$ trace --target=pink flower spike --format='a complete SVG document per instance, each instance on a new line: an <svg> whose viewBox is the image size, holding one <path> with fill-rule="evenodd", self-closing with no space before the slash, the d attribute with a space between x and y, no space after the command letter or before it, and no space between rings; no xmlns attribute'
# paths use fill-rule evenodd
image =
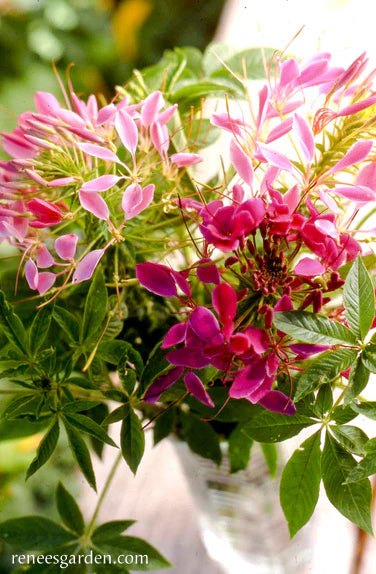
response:
<svg viewBox="0 0 376 574"><path fill-rule="evenodd" d="M76 284L91 278L100 260L104 254L105 249L98 249L90 252L79 262L73 276L72 281L73 284Z"/></svg>
<svg viewBox="0 0 376 574"><path fill-rule="evenodd" d="M254 175L252 165L250 160L241 147L233 139L230 144L230 157L231 161L235 168L237 172L244 181L246 183L252 188Z"/></svg>
<svg viewBox="0 0 376 574"><path fill-rule="evenodd" d="M121 163L121 162L117 155L110 150L106 148L94 144L86 143L80 143L76 145L85 153L94 157L107 161L111 161L117 163Z"/></svg>
<svg viewBox="0 0 376 574"><path fill-rule="evenodd" d="M107 205L103 198L96 192L86 191L79 190L79 199L82 207L100 219L105 220L109 220L109 210Z"/></svg>
<svg viewBox="0 0 376 574"><path fill-rule="evenodd" d="M160 91L156 91L148 96L145 100L142 109L141 114L141 118L142 122L145 127L150 127L151 123L155 121L158 113L164 104L162 93Z"/></svg>
<svg viewBox="0 0 376 574"><path fill-rule="evenodd" d="M302 258L295 267L294 272L297 275L307 277L313 277L321 275L325 272L325 267L318 261L307 257Z"/></svg>
<svg viewBox="0 0 376 574"><path fill-rule="evenodd" d="M303 152L306 159L309 163L312 163L314 156L315 148L314 137L311 128L303 117L296 113L295 112L293 122L295 131L297 135Z"/></svg>
<svg viewBox="0 0 376 574"><path fill-rule="evenodd" d="M122 142L124 146L131 154L134 157L138 142L138 130L136 125L134 121L124 110L119 110L116 116L115 123L115 127Z"/></svg>
<svg viewBox="0 0 376 574"><path fill-rule="evenodd" d="M118 183L123 178L119 176L108 174L110 175L104 175L84 183L81 188L81 191L88 192L101 192L105 191L109 189Z"/></svg>
<svg viewBox="0 0 376 574"><path fill-rule="evenodd" d="M202 162L204 160L198 154L190 153L177 153L170 156L170 158L171 162L176 164L178 168L191 166Z"/></svg>
<svg viewBox="0 0 376 574"><path fill-rule="evenodd" d="M214 405L212 400L198 376L192 372L188 372L184 378L184 382L188 391L198 400L205 405L213 409Z"/></svg>
<svg viewBox="0 0 376 574"><path fill-rule="evenodd" d="M357 141L344 156L331 168L327 174L328 175L341 171L349 167L354 164L358 163L364 160L369 154L373 146L373 141L371 140Z"/></svg>
<svg viewBox="0 0 376 574"><path fill-rule="evenodd" d="M158 264L150 262L136 264L136 276L141 285L150 291L158 295L168 297L177 296L177 290L175 282L171 275L168 267Z"/></svg>
<svg viewBox="0 0 376 574"><path fill-rule="evenodd" d="M69 261L73 260L76 250L77 243L79 239L77 235L72 233L73 234L68 234L61 236L56 239L54 244L56 252L61 259Z"/></svg>

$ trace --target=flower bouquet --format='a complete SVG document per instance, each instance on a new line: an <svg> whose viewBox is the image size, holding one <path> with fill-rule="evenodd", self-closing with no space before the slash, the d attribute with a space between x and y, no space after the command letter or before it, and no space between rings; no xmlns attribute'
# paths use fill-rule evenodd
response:
<svg viewBox="0 0 376 574"><path fill-rule="evenodd" d="M227 442L231 473L247 468L253 442L269 443L268 463L275 465L273 444L311 430L283 469L279 495L292 537L310 518L317 503L321 479L330 502L346 517L371 534L371 475L376 472L376 441L351 422L360 414L376 418L376 403L366 399L370 374L376 372L374 272L376 267L374 218L376 195L376 97L365 53L347 67L334 66L329 53L319 53L304 63L275 50L247 50L238 55L220 46L203 54L192 47L168 52L158 65L134 73L126 87L118 87L111 102L91 94L86 101L77 96L69 79L66 86L60 79L62 100L42 91L35 94L35 110L22 113L14 132L3 134L2 146L11 159L0 162L0 234L3 241L0 302L2 419L0 425L0 440L43 433L27 478L39 470L52 456L63 431L79 468L92 488L97 489L90 450L101 456L104 443L120 450L92 518L86 526L76 501L61 483L56 490L61 524L40 516L15 517L0 523L0 537L17 549L41 552L54 549L59 554L148 554L147 570L168 567L168 561L141 539L122 534L133 522L125 520L96 525L97 515L119 461L123 458L135 474L144 453L144 429L153 427L155 443L174 433L196 453L221 465L221 442ZM113 423L122 421L119 440L108 431ZM92 564L91 571L103 573L103 566ZM48 571L31 564L29 572Z"/></svg>

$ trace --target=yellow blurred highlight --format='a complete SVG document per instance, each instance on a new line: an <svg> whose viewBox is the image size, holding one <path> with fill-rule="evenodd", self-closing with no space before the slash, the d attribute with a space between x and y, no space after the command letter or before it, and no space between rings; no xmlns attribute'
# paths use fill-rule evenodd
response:
<svg viewBox="0 0 376 574"><path fill-rule="evenodd" d="M35 450L39 444L43 435L40 433L36 433L38 434L33 435L21 440L17 441L16 446L16 450L19 452L29 452Z"/></svg>
<svg viewBox="0 0 376 574"><path fill-rule="evenodd" d="M128 60L134 59L138 51L138 33L153 8L153 4L148 0L125 0L120 5L113 17L113 30L116 42L121 56Z"/></svg>

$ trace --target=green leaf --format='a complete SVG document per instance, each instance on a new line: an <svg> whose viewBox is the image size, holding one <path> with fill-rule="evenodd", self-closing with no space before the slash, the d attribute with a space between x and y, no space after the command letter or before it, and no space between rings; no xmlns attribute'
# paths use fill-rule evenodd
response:
<svg viewBox="0 0 376 574"><path fill-rule="evenodd" d="M376 451L368 454L358 463L356 467L351 470L345 481L345 484L356 482L360 481L376 473Z"/></svg>
<svg viewBox="0 0 376 574"><path fill-rule="evenodd" d="M208 97L209 95L223 95L224 93L233 94L238 94L237 86L225 81L225 79L220 78L220 80L200 80L202 81L192 80L190 84L180 88L172 93L172 99L178 103L187 100L193 103L197 99Z"/></svg>
<svg viewBox="0 0 376 574"><path fill-rule="evenodd" d="M94 531L91 538L95 545L98 545L106 540L111 539L120 535L131 526L135 523L135 520L117 520L104 523L98 526Z"/></svg>
<svg viewBox="0 0 376 574"><path fill-rule="evenodd" d="M230 472L233 473L246 469L250 460L251 450L254 441L243 433L241 425L237 425L229 436L228 443L228 454L230 465Z"/></svg>
<svg viewBox="0 0 376 574"><path fill-rule="evenodd" d="M357 415L353 409L353 405L339 405L333 409L330 414L330 419L341 425L349 422L354 419Z"/></svg>
<svg viewBox="0 0 376 574"><path fill-rule="evenodd" d="M348 404L362 392L366 386L367 386L370 374L369 370L365 367L363 362L362 357L358 357L357 361L350 371L348 382L344 398L344 405Z"/></svg>
<svg viewBox="0 0 376 574"><path fill-rule="evenodd" d="M351 408L358 414L364 415L365 416L373 420L376 420L376 401L361 401L363 402L352 403Z"/></svg>
<svg viewBox="0 0 376 574"><path fill-rule="evenodd" d="M53 312L53 318L59 326L67 335L72 342L78 342L79 338L80 326L78 321L74 315L66 309L62 307L55 305Z"/></svg>
<svg viewBox="0 0 376 574"><path fill-rule="evenodd" d="M100 425L90 418L84 415L78 414L69 414L65 411L64 417L70 424L79 430L85 432L99 440L109 445L117 448L117 446Z"/></svg>
<svg viewBox="0 0 376 574"><path fill-rule="evenodd" d="M96 482L92 464L89 451L87 446L79 431L68 423L68 421L64 421L65 427L72 452L83 474L92 488L96 491Z"/></svg>
<svg viewBox="0 0 376 574"><path fill-rule="evenodd" d="M317 432L305 441L302 444L293 454L287 463L282 474L280 486L280 497L281 505L287 520L291 538L303 527L312 515L318 500L321 477L321 462L320 439L320 432Z"/></svg>
<svg viewBox="0 0 376 574"><path fill-rule="evenodd" d="M145 438L140 419L129 404L123 406L124 417L121 429L121 448L123 456L128 465L134 474L135 474L142 458L145 446Z"/></svg>
<svg viewBox="0 0 376 574"><path fill-rule="evenodd" d="M100 401L84 400L75 400L71 402L69 402L64 404L63 409L62 409L64 413L75 413L90 410L102 403L98 402Z"/></svg>
<svg viewBox="0 0 376 574"><path fill-rule="evenodd" d="M357 465L352 456L349 454L327 432L322 458L322 476L326 492L329 500L343 515L367 532L372 535L371 513L370 510L372 495L372 490L369 480L364 479L356 483L347 484L343 484L352 470Z"/></svg>
<svg viewBox="0 0 376 574"><path fill-rule="evenodd" d="M13 311L11 307L6 301L4 292L0 290L0 327L6 336L10 343L17 347L25 354L27 354L26 345L26 332L21 320Z"/></svg>
<svg viewBox="0 0 376 574"><path fill-rule="evenodd" d="M125 341L121 340L112 340L108 341L102 341L98 347L97 356L103 360L113 365L118 365L119 359L127 350L129 344Z"/></svg>
<svg viewBox="0 0 376 574"><path fill-rule="evenodd" d="M270 443L280 442L298 434L302 429L317 423L318 421L302 415L297 414L289 416L264 410L258 415L257 415L242 427L242 431L249 437L259 442Z"/></svg>
<svg viewBox="0 0 376 574"><path fill-rule="evenodd" d="M300 400L323 384L333 381L338 377L340 373L350 367L354 362L357 355L357 351L353 349L347 349L343 348L336 351L328 350L321 354L317 358L306 363L306 367L304 372L298 379L294 398L295 402Z"/></svg>
<svg viewBox="0 0 376 574"><path fill-rule="evenodd" d="M114 558L116 558L120 555L133 556L134 558L132 564L130 564L131 569L136 571L143 570L157 570L167 568L171 566L169 562L153 547L143 540L139 538L127 536L118 536L98 543L97 546L104 554L109 554Z"/></svg>
<svg viewBox="0 0 376 574"><path fill-rule="evenodd" d="M84 533L85 523L80 509L72 495L67 491L61 482L59 482L56 492L57 509L64 524L71 530L80 536Z"/></svg>
<svg viewBox="0 0 376 574"><path fill-rule="evenodd" d="M126 390L128 394L132 394L137 378L140 378L144 367L143 360L139 352L134 349L131 344L128 343L118 363L118 371L124 390Z"/></svg>
<svg viewBox="0 0 376 574"><path fill-rule="evenodd" d="M84 310L83 321L80 340L87 346L87 343L93 340L97 334L107 313L107 305L108 301L107 294L107 290L102 270L99 268L95 273L94 277L91 282L86 301Z"/></svg>
<svg viewBox="0 0 376 574"><path fill-rule="evenodd" d="M48 423L48 419L41 420L40 422L31 422L27 420L23 419L21 425L19 420L7 420L1 423L0 424L0 441L17 440L26 437L31 436L44 430Z"/></svg>
<svg viewBox="0 0 376 574"><path fill-rule="evenodd" d="M336 426L331 426L330 429L335 438L340 445L351 454L362 456L366 455L366 444L369 440L366 434L360 429L356 427L349 425L340 425Z"/></svg>
<svg viewBox="0 0 376 574"><path fill-rule="evenodd" d="M374 291L371 279L365 266L359 255L354 262L347 277L343 290L343 297L347 322L351 330L355 335L363 340L371 327L373 321L375 304L374 295Z"/></svg>
<svg viewBox="0 0 376 574"><path fill-rule="evenodd" d="M66 530L58 524L46 518L39 516L26 516L21 518L11 519L4 522L0 523L0 538L9 544L20 550L52 550L75 539L74 535Z"/></svg>
<svg viewBox="0 0 376 574"><path fill-rule="evenodd" d="M154 445L158 444L161 441L165 438L172 432L174 423L174 409L170 408L164 411L154 422L153 436L154 440Z"/></svg>
<svg viewBox="0 0 376 574"><path fill-rule="evenodd" d="M30 350L32 355L35 356L38 351L43 345L47 337L51 321L51 309L48 305L40 309L35 316L29 332L29 344Z"/></svg>
<svg viewBox="0 0 376 574"><path fill-rule="evenodd" d="M272 443L260 443L261 448L267 465L272 478L275 478L277 472L278 452L276 445Z"/></svg>
<svg viewBox="0 0 376 574"><path fill-rule="evenodd" d="M373 343L372 345L368 345L364 350L361 356L364 367L373 373L376 373L376 347Z"/></svg>
<svg viewBox="0 0 376 574"><path fill-rule="evenodd" d="M309 343L327 345L345 344L356 345L356 339L352 332L340 323L332 321L322 315L305 311L287 311L274 313L274 324L276 328L302 342Z"/></svg>
<svg viewBox="0 0 376 574"><path fill-rule="evenodd" d="M321 386L318 392L315 405L314 406L314 410L319 418L323 418L327 412L329 412L333 405L333 395L331 387L329 384Z"/></svg>
<svg viewBox="0 0 376 574"><path fill-rule="evenodd" d="M264 52L265 61L268 61L275 51L271 48L249 48L241 51L229 57L226 61L226 63L229 69L243 79L244 77L244 68L246 71L246 76L248 80L264 79L266 76L263 54ZM221 68L213 72L210 76L218 78L230 76L230 72L220 64Z"/></svg>
<svg viewBox="0 0 376 574"><path fill-rule="evenodd" d="M55 449L58 441L59 435L59 422L56 416L52 425L48 430L42 439L38 446L36 456L31 463L27 471L26 478L27 479L31 476L48 461Z"/></svg>
<svg viewBox="0 0 376 574"><path fill-rule="evenodd" d="M183 424L183 434L191 450L202 457L212 460L218 465L220 464L222 456L218 436L211 425L207 422L201 420L194 416L186 413L182 420Z"/></svg>
<svg viewBox="0 0 376 574"><path fill-rule="evenodd" d="M367 270L372 272L374 269L376 265L376 255L372 253L364 256L361 258L363 263ZM354 262L350 261L339 268L339 272L342 279L346 279L352 267L353 263Z"/></svg>

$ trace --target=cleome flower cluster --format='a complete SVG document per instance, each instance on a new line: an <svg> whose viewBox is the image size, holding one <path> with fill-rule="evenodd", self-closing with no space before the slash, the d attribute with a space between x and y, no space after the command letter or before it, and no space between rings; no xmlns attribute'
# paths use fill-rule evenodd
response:
<svg viewBox="0 0 376 574"><path fill-rule="evenodd" d="M188 392L210 408L214 405L199 371L212 366L234 399L244 398L267 409L291 415L296 411L289 393L279 389L280 374L291 381L291 372L299 368L299 361L329 348L320 345L296 343L272 325L274 312L305 308L345 322L342 305L335 297L343 283L340 267L367 253L376 232L364 227L376 198L376 157L373 151L376 122L376 96L372 86L373 72L366 74L367 59L364 53L346 69L332 65L330 53L321 53L300 64L293 58L271 62L265 84L245 110L235 113L231 107L210 117L213 128L229 135L229 172L214 188L197 182L194 191L176 194L174 202L191 245L191 259L185 266L161 263L160 254L136 265L136 276L140 284L156 295L169 298L180 320L167 331L162 345L171 368L152 382L143 399L157 402L164 391L182 378ZM107 249L126 238L126 223L156 205L157 184L149 183L154 172L172 181L178 172L202 161L198 154L172 149L170 122L177 110L176 104L166 105L161 91L154 92L141 102L131 102L125 94L99 109L97 100L92 94L85 103L71 89L64 108L52 95L40 92L35 97L36 112L22 113L17 128L10 134L3 134L3 148L12 158L1 163L0 188L0 236L20 248L27 284L42 295L48 292L59 277L60 289L71 282L78 283L90 278ZM86 235L87 218L101 221L97 237L88 243Z"/></svg>

